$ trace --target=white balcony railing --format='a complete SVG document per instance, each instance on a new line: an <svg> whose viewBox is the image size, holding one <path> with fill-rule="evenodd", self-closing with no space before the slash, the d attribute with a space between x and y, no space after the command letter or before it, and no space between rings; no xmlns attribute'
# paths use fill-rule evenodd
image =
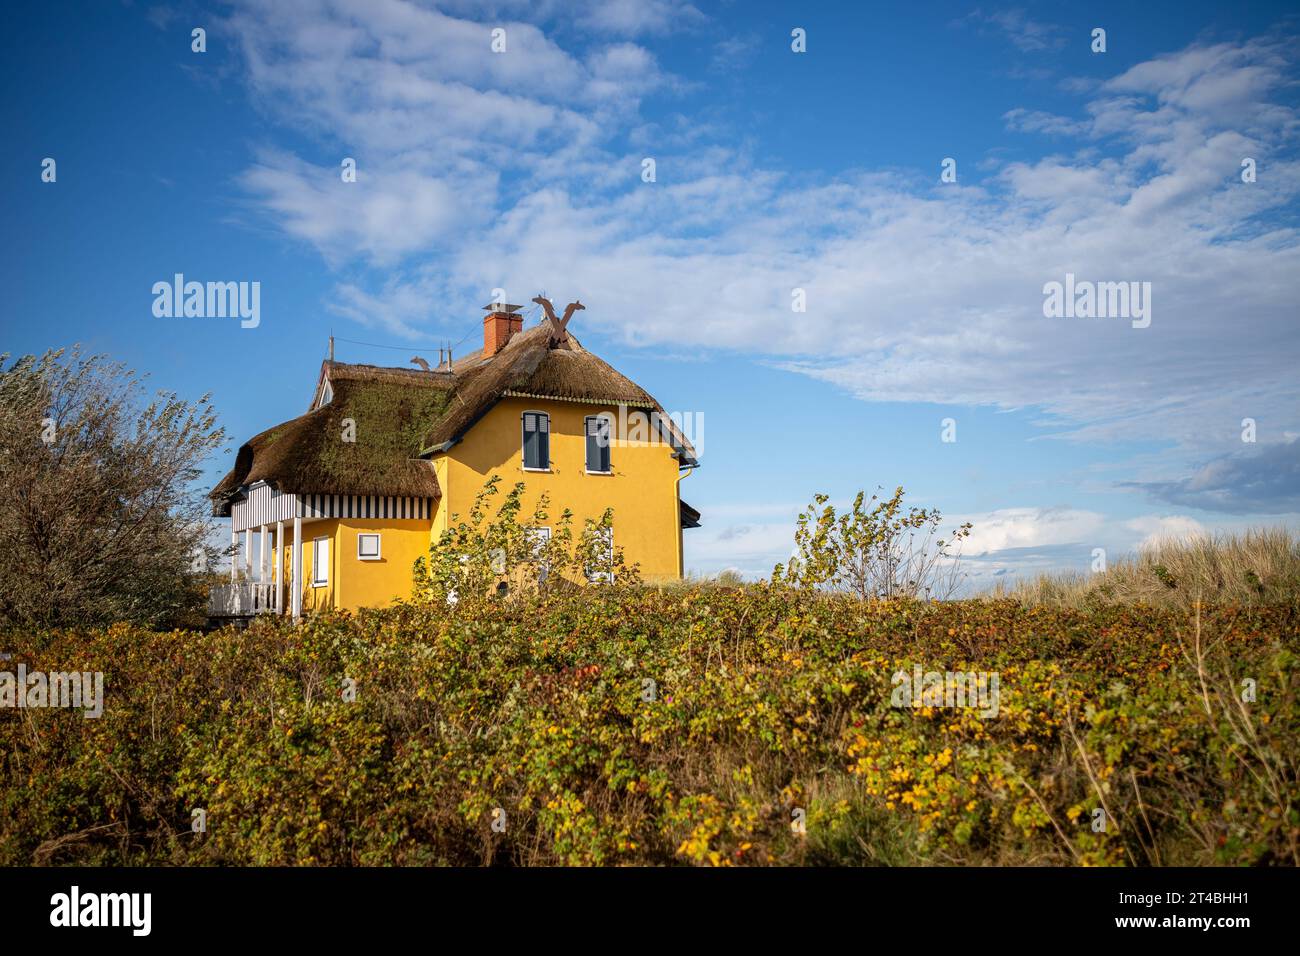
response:
<svg viewBox="0 0 1300 956"><path fill-rule="evenodd" d="M258 614L275 612L275 585L268 583L242 582L228 585L219 585L211 588L209 598L209 617L248 617Z"/></svg>

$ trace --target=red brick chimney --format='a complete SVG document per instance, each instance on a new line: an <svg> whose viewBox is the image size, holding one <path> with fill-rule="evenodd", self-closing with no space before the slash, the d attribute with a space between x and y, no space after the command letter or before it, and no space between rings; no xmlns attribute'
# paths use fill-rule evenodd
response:
<svg viewBox="0 0 1300 956"><path fill-rule="evenodd" d="M522 331L523 316L517 313L522 306L498 302L483 307L487 314L484 319L484 335L483 358L491 357L502 349L513 335Z"/></svg>

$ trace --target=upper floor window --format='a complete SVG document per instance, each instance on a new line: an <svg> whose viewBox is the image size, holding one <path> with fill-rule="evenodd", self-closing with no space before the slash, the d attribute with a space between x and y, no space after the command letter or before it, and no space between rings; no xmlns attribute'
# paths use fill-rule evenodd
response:
<svg viewBox="0 0 1300 956"><path fill-rule="evenodd" d="M530 470L548 470L550 466L549 447L549 415L541 412L524 412L523 417L523 468Z"/></svg>
<svg viewBox="0 0 1300 956"><path fill-rule="evenodd" d="M584 421L586 456L586 470L591 473L607 473L611 472L610 449L610 418L603 416L588 416Z"/></svg>

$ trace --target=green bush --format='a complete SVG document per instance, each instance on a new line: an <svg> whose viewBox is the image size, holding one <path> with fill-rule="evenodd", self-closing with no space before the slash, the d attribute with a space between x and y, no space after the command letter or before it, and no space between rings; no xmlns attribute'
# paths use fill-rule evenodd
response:
<svg viewBox="0 0 1300 956"><path fill-rule="evenodd" d="M1296 864L1298 835L1297 612L1293 605L1172 609L1120 605L1068 610L1009 602L864 602L768 585L685 589L593 588L569 597L538 593L485 603L471 616L434 604L307 619L300 627L264 618L246 630L154 632L126 626L10 635L0 645L32 670L103 670L106 708L100 720L61 710L0 711L0 864L848 864ZM971 709L891 706L892 676L913 669L997 672L1001 681L999 716L983 720ZM196 807L208 814L205 834L190 830ZM1254 682L1254 702L1241 699L1247 678ZM1104 807L1105 831L1090 825Z"/></svg>

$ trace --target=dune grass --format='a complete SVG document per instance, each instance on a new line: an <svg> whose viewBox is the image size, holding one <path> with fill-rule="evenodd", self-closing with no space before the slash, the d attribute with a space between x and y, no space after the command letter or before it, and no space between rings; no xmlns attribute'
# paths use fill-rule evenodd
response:
<svg viewBox="0 0 1300 956"><path fill-rule="evenodd" d="M1187 610L1197 602L1227 605L1294 604L1300 601L1300 536L1285 526L1249 530L1240 534L1220 534L1162 541L1110 564L1104 571L1089 573L1073 572L1046 574L1009 585L999 584L984 596L992 598L1011 598L1024 604L1081 609L1113 604L1140 604Z"/></svg>

